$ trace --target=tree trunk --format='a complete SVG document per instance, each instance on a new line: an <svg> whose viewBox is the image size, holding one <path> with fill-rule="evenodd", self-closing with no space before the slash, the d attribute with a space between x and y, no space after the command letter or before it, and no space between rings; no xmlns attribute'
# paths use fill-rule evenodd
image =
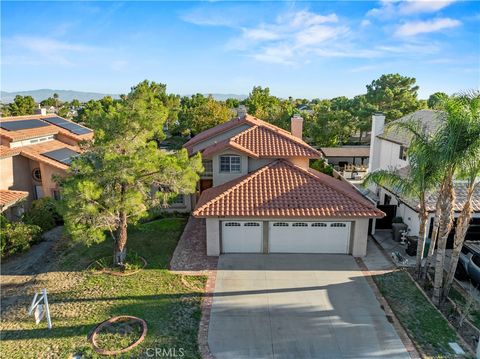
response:
<svg viewBox="0 0 480 359"><path fill-rule="evenodd" d="M420 226L418 239L417 243L416 266L416 274L417 278L421 278L421 268L425 245L427 234L427 230L426 230L428 219L428 213L425 207L425 202L423 201L421 205L419 216Z"/></svg>
<svg viewBox="0 0 480 359"><path fill-rule="evenodd" d="M442 208L442 214L440 218L439 233L436 258L435 261L435 271L432 302L438 306L440 305L442 298L443 280L445 257L446 242L453 222L453 203L455 199L453 184L453 173L448 173L445 178L444 182L442 186L440 195L442 196L441 206Z"/></svg>
<svg viewBox="0 0 480 359"><path fill-rule="evenodd" d="M467 199L457 220L457 225L455 231L454 244L453 249L446 281L444 286L443 293L443 299L447 298L452 285L458 262L459 257L472 216L472 199L475 187L474 183L472 181L472 185L467 189Z"/></svg>
<svg viewBox="0 0 480 359"><path fill-rule="evenodd" d="M125 212L120 212L120 222L118 228L116 232L116 237L114 253L114 264L117 266L124 266L124 263L126 255L127 231L127 217Z"/></svg>
<svg viewBox="0 0 480 359"><path fill-rule="evenodd" d="M432 232L430 245L426 262L424 267L422 271L422 280L426 283L427 274L430 266L433 261L438 234L439 224L442 211L441 205L441 194L439 193L436 203L435 209L434 226Z"/></svg>

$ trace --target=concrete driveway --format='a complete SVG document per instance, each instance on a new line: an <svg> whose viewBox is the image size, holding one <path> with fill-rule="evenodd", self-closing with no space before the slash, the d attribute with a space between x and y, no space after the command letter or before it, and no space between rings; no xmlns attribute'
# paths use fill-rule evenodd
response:
<svg viewBox="0 0 480 359"><path fill-rule="evenodd" d="M208 341L211 352L217 358L293 358L297 359L312 358L410 358L402 342L388 320L353 257L344 255L288 254L269 255L243 254L220 255L208 335Z"/></svg>

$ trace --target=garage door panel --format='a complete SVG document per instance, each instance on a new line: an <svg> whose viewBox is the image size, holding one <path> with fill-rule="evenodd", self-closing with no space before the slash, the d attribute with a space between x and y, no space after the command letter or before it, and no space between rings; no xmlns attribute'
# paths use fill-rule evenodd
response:
<svg viewBox="0 0 480 359"><path fill-rule="evenodd" d="M263 252L263 242L262 238L263 230L263 223L256 221L224 221L222 224L222 253L259 253Z"/></svg>
<svg viewBox="0 0 480 359"><path fill-rule="evenodd" d="M324 222L318 221L316 222L271 222L269 226L269 252L278 253L348 253L348 246L350 235L350 222Z"/></svg>

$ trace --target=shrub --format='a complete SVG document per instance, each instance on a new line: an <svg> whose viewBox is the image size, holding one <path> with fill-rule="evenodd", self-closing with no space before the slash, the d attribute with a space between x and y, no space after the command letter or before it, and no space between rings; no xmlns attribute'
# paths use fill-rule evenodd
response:
<svg viewBox="0 0 480 359"><path fill-rule="evenodd" d="M58 225L64 223L62 218L58 211L56 201L51 198L46 197L35 201L32 203L32 207L25 214L23 220L26 224L29 224L39 226L43 231L47 231L53 228Z"/></svg>
<svg viewBox="0 0 480 359"><path fill-rule="evenodd" d="M326 174L330 176L333 176L333 172L334 168L325 161L325 159L319 159L311 162L310 167L318 171Z"/></svg>
<svg viewBox="0 0 480 359"><path fill-rule="evenodd" d="M23 251L29 248L31 244L38 242L41 238L42 229L39 226L28 224L21 222L10 222L2 215L0 215L1 238L1 257Z"/></svg>

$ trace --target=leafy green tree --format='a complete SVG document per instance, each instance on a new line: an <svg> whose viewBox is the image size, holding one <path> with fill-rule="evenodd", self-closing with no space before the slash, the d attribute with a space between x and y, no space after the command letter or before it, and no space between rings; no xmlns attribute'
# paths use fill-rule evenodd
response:
<svg viewBox="0 0 480 359"><path fill-rule="evenodd" d="M75 109L80 107L81 105L80 101L77 99L73 99L70 104L74 109L75 107Z"/></svg>
<svg viewBox="0 0 480 359"><path fill-rule="evenodd" d="M18 95L14 97L14 102L9 104L6 112L10 115L13 116L31 115L34 114L37 106L32 96L24 96Z"/></svg>
<svg viewBox="0 0 480 359"><path fill-rule="evenodd" d="M366 95L358 95L353 98L350 103L350 113L352 114L355 124L355 128L359 131L360 135L359 142L362 142L362 137L364 133L368 132L371 128L371 117L375 110L375 106L371 104L367 101Z"/></svg>
<svg viewBox="0 0 480 359"><path fill-rule="evenodd" d="M332 147L339 146L349 141L349 139L353 130L353 124L352 116L348 111L340 110L326 110L320 106L317 105L312 116L308 116L306 123L306 131L315 145L320 146Z"/></svg>
<svg viewBox="0 0 480 359"><path fill-rule="evenodd" d="M40 104L43 108L44 107L56 106L57 100L52 97L50 97L40 102Z"/></svg>
<svg viewBox="0 0 480 359"><path fill-rule="evenodd" d="M432 94L427 101L428 108L433 109L437 109L441 108L442 104L447 100L449 96L446 93L442 92L437 92L433 94Z"/></svg>
<svg viewBox="0 0 480 359"><path fill-rule="evenodd" d="M397 119L418 109L420 105L416 95L419 88L416 84L416 79L398 74L386 74L388 75L383 75L378 79L374 80L370 85L367 85L367 91L366 98L369 103L375 106L375 111L380 111L384 113L387 121Z"/></svg>
<svg viewBox="0 0 480 359"><path fill-rule="evenodd" d="M190 97L184 97L182 100L182 108L179 114L179 127L182 132L195 135L205 130L227 121L231 119L234 115L233 111L224 104L215 100L212 96L206 97L201 94L197 94Z"/></svg>
<svg viewBox="0 0 480 359"><path fill-rule="evenodd" d="M248 113L258 118L266 120L273 117L272 114L276 112L276 108L280 103L279 99L274 96L270 95L270 91L269 87L263 88L260 86L255 86L245 101L245 105L247 108Z"/></svg>
<svg viewBox="0 0 480 359"><path fill-rule="evenodd" d="M114 242L114 264L123 266L126 254L127 234L127 226L136 222L147 215L147 210L155 206L165 205L170 197L177 193L193 193L202 168L200 154L190 159L185 149L173 154L161 150L154 138L164 138L162 130L168 114L168 110L159 98L162 91L162 85L145 81L132 88L129 94L122 99L114 102L104 110L93 112L90 121L95 129L95 140L86 144L85 152L74 160L68 175L61 183L63 194L63 213L66 226L73 238L90 243L104 240L108 232Z"/></svg>
<svg viewBox="0 0 480 359"><path fill-rule="evenodd" d="M240 104L240 101L238 99L234 98L228 98L227 100L226 98L225 104L228 108L233 109L237 108Z"/></svg>

